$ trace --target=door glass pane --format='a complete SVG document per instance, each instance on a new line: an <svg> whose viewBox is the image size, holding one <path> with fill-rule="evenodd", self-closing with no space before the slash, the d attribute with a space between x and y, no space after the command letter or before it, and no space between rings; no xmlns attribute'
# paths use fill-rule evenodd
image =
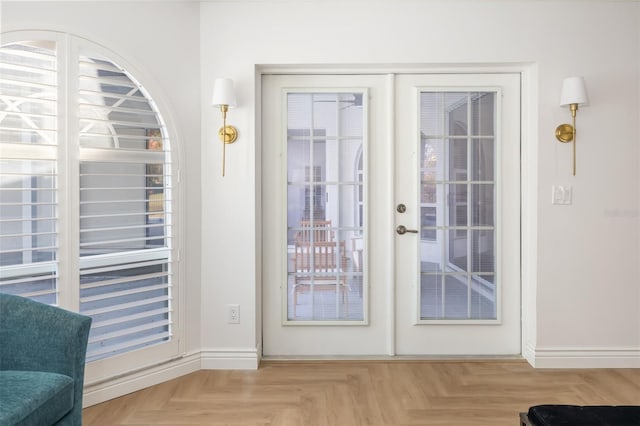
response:
<svg viewBox="0 0 640 426"><path fill-rule="evenodd" d="M419 200L421 208L420 283L421 320L443 320L496 319L497 303L495 256L496 249L495 230L495 172L494 168L495 136L495 92L421 92L420 97L420 151L422 156L419 163L421 178Z"/></svg>
<svg viewBox="0 0 640 426"><path fill-rule="evenodd" d="M362 321L364 317L363 288L364 231L363 166L363 93L319 93L288 93L287 98L287 255L288 260L287 317L288 321Z"/></svg>

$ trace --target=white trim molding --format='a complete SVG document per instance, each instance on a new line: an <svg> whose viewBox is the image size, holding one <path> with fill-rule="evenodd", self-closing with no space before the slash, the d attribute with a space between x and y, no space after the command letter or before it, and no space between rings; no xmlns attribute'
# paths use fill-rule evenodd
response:
<svg viewBox="0 0 640 426"><path fill-rule="evenodd" d="M254 370L258 369L260 358L258 348L221 348L219 349L210 349L201 351L201 368L205 370L221 369L236 370Z"/></svg>
<svg viewBox="0 0 640 426"><path fill-rule="evenodd" d="M533 367L535 367L535 354L536 356L535 345L531 342L523 342L522 357Z"/></svg>
<svg viewBox="0 0 640 426"><path fill-rule="evenodd" d="M183 376L201 370L258 370L261 350L259 346L255 348L234 348L212 349L187 355L175 360L107 380L85 384L83 406L87 407ZM640 368L640 347L585 348L565 347L552 347L536 348L527 343L524 353L525 357L534 368Z"/></svg>
<svg viewBox="0 0 640 426"><path fill-rule="evenodd" d="M531 348L533 355L532 359L527 358L532 365L536 368L640 368L640 347L621 347L599 348L559 347L540 347L536 348Z"/></svg>
<svg viewBox="0 0 640 426"><path fill-rule="evenodd" d="M235 348L211 349L186 355L180 358L156 365L126 373L120 376L105 380L92 383L85 383L83 402L84 408L121 396L177 378L201 370L257 370L259 366L261 348Z"/></svg>
<svg viewBox="0 0 640 426"><path fill-rule="evenodd" d="M83 407L87 407L115 398L189 374L201 370L201 358L200 353L195 353L161 364L107 380L94 383L85 384L83 400Z"/></svg>

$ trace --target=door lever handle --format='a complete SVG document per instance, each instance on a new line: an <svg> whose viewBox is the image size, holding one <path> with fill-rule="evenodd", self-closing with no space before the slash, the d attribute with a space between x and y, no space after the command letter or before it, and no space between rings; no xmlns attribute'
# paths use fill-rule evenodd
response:
<svg viewBox="0 0 640 426"><path fill-rule="evenodd" d="M419 233L419 231L418 230L408 229L403 225L399 225L398 227L397 225L396 232L400 235L402 235L406 233Z"/></svg>

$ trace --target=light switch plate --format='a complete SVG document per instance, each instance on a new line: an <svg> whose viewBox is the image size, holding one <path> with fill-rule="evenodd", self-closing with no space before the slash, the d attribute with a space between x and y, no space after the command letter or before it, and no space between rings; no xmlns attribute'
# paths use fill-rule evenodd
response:
<svg viewBox="0 0 640 426"><path fill-rule="evenodd" d="M572 186L552 185L552 204L557 205L572 205Z"/></svg>

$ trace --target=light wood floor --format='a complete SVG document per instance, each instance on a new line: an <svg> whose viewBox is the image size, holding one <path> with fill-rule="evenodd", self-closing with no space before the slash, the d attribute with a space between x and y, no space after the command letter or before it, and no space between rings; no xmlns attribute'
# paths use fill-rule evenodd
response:
<svg viewBox="0 0 640 426"><path fill-rule="evenodd" d="M526 362L518 360L495 361L375 361L263 362L258 371L200 371L84 410L84 426L152 425L175 426L198 425L312 426L407 425L487 426L518 425L518 413L536 404L617 405L640 405L640 369L616 370L595 369L583 370L544 370L531 368Z"/></svg>

